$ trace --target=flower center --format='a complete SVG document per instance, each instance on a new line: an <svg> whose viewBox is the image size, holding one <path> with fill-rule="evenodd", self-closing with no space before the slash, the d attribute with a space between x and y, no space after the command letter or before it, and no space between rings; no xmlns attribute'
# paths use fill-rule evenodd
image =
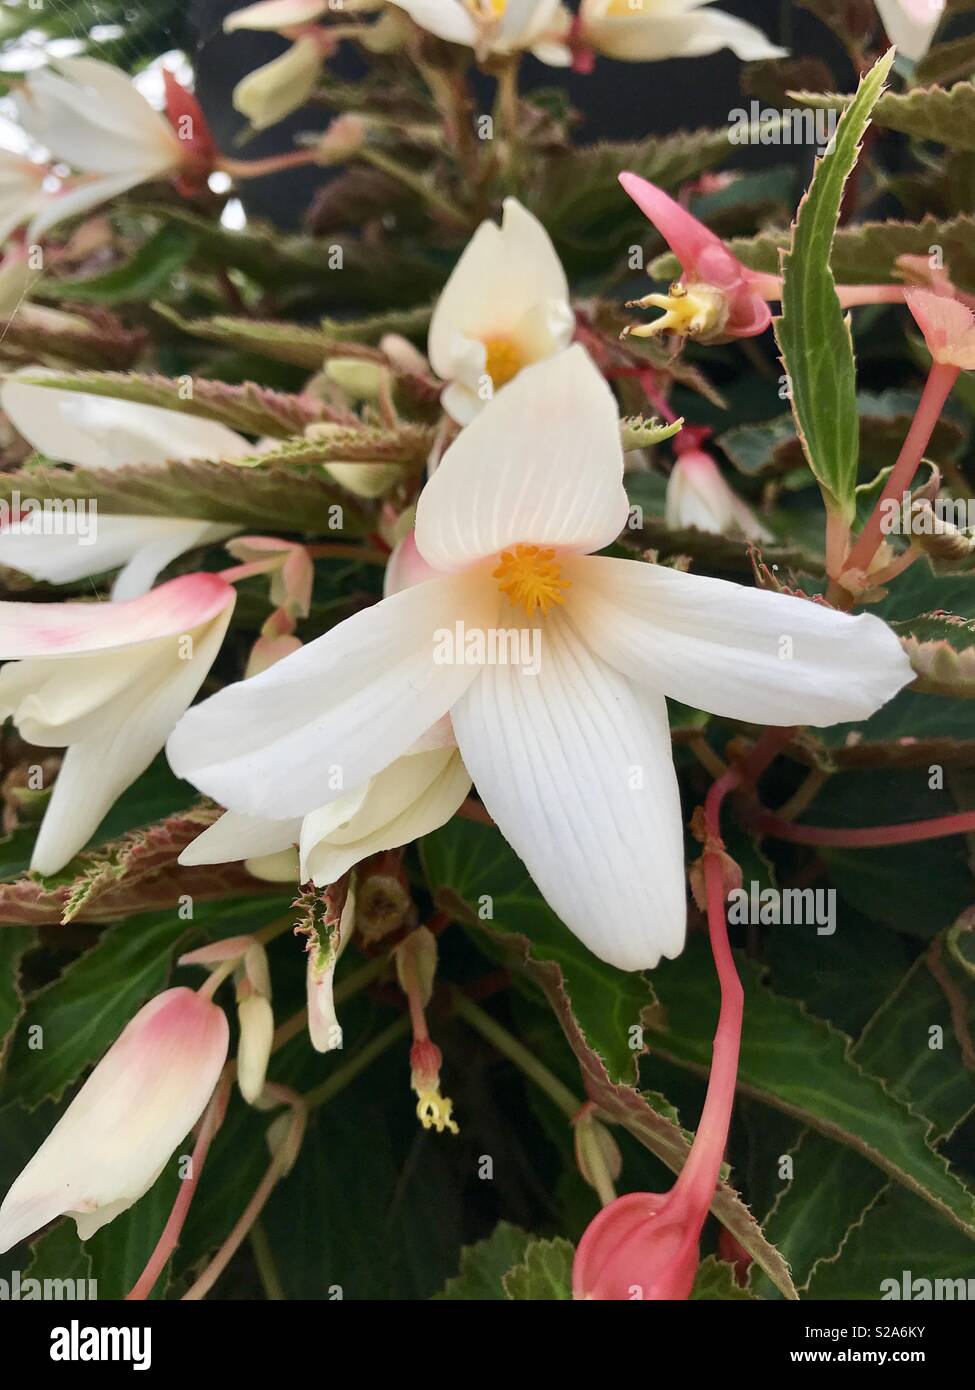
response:
<svg viewBox="0 0 975 1390"><path fill-rule="evenodd" d="M512 549L501 552L499 565L492 572L500 590L513 606L522 605L530 618L538 608L546 615L550 605L564 603L564 590L570 587L571 581L562 578L560 568L555 559L555 550L534 545L519 544Z"/></svg>
<svg viewBox="0 0 975 1390"><path fill-rule="evenodd" d="M690 285L677 282L670 286L668 294L651 293L639 300L629 301L627 307L656 307L665 310L664 314L652 323L624 328L623 336L651 337L668 330L682 336L700 337L704 340L721 332L727 317L727 296L718 288L703 282L695 282Z"/></svg>
<svg viewBox="0 0 975 1390"><path fill-rule="evenodd" d="M507 7L507 0L466 0L467 7L476 20L491 22L503 18Z"/></svg>
<svg viewBox="0 0 975 1390"><path fill-rule="evenodd" d="M606 17L629 17L635 14L648 12L651 6L652 0L630 0L610 0L605 12Z"/></svg>
<svg viewBox="0 0 975 1390"><path fill-rule="evenodd" d="M511 338L503 336L492 336L482 340L486 351L485 370L495 388L499 388L515 377L525 364L525 360L519 347Z"/></svg>

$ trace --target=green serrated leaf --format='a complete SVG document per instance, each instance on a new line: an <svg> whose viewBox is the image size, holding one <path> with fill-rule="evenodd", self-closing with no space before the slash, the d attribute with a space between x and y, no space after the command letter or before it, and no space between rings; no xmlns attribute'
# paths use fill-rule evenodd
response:
<svg viewBox="0 0 975 1390"><path fill-rule="evenodd" d="M461 1249L459 1274L448 1280L441 1292L433 1296L435 1300L458 1301L503 1301L507 1297L503 1285L504 1276L523 1259L531 1243L531 1236L520 1228L502 1220L489 1237Z"/></svg>
<svg viewBox="0 0 975 1390"><path fill-rule="evenodd" d="M25 371L18 379L27 384L153 405L212 420L248 434L286 437L301 433L305 426L319 418L321 412L303 398L270 389L251 382L238 385L192 377L173 379L154 374L105 372L45 373L37 376Z"/></svg>
<svg viewBox="0 0 975 1390"><path fill-rule="evenodd" d="M794 1003L778 997L760 983L759 971L740 962L746 1000L738 1090L783 1111L861 1155L890 1177L925 1200L957 1226L975 1237L975 1199L929 1142L929 1125L892 1094L882 1081L869 1074L850 1056L850 1038L808 1015ZM647 1040L652 1052L705 1074L709 1065L715 989L709 951L693 938L678 961L662 963L653 977L666 1022Z"/></svg>
<svg viewBox="0 0 975 1390"><path fill-rule="evenodd" d="M521 1262L509 1270L502 1279L505 1296L508 1300L569 1301L572 1297L572 1263L575 1249L570 1242L562 1238L549 1240L533 1240L528 1246Z"/></svg>
<svg viewBox="0 0 975 1390"><path fill-rule="evenodd" d="M919 139L935 141L956 150L975 151L975 84L964 80L946 89L940 86L916 87L905 93L885 93L876 103L872 119L880 126ZM800 92L789 94L802 105L822 109L850 108L856 100L842 95Z"/></svg>
<svg viewBox="0 0 975 1390"><path fill-rule="evenodd" d="M730 1264L711 1254L701 1262L696 1275L694 1285L690 1296L691 1300L720 1301L754 1301L754 1296L747 1286L743 1287L736 1281L733 1268Z"/></svg>
<svg viewBox="0 0 975 1390"><path fill-rule="evenodd" d="M844 188L857 159L861 141L895 56L892 49L863 78L856 96L839 121L830 149L817 163L811 185L800 205L790 250L783 260L782 316L775 323L776 335L791 384L791 402L805 456L831 507L847 522L854 514L853 492L857 482L859 437L856 398L856 372L849 325L840 306L829 261Z"/></svg>

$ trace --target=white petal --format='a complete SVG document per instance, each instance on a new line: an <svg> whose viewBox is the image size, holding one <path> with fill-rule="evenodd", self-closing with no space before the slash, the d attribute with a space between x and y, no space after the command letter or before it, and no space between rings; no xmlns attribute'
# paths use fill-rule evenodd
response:
<svg viewBox="0 0 975 1390"><path fill-rule="evenodd" d="M183 661L174 653L167 672L152 666L118 703L113 725L72 742L64 758L34 847L31 868L45 875L55 874L85 845L117 798L139 777L162 748L177 721L197 693L218 652L230 619L233 605L229 605L215 619L193 633L192 658Z"/></svg>
<svg viewBox="0 0 975 1390"><path fill-rule="evenodd" d="M153 109L124 72L106 63L88 58L64 58L29 74L24 89L14 94L22 126L59 159L82 171L112 174L141 169L143 178L149 178L180 162L182 152L176 133L165 118Z"/></svg>
<svg viewBox="0 0 975 1390"><path fill-rule="evenodd" d="M562 571L573 580L567 605L572 621L592 648L621 672L691 706L756 724L820 726L868 717L914 677L910 664L895 634L875 615L844 615L815 602L634 561L595 557L571 560Z"/></svg>
<svg viewBox="0 0 975 1390"><path fill-rule="evenodd" d="M876 0L876 6L889 39L906 57L916 62L926 55L945 9L944 0Z"/></svg>
<svg viewBox="0 0 975 1390"><path fill-rule="evenodd" d="M244 816L226 811L218 820L208 827L182 851L177 862L184 866L235 862L253 857L260 858L283 851L297 844L301 823L300 819L282 820Z"/></svg>
<svg viewBox="0 0 975 1390"><path fill-rule="evenodd" d="M541 671L533 678L512 666L488 666L454 710L453 720L461 753L487 808L557 915L597 956L622 969L648 968L680 952L686 930L682 820L664 699L641 693L579 642L561 611L544 620Z"/></svg>
<svg viewBox="0 0 975 1390"><path fill-rule="evenodd" d="M217 574L200 572L170 580L138 598L117 602L84 602L52 603L0 602L0 660L15 660L32 657L86 656L190 632L234 605L234 588Z"/></svg>
<svg viewBox="0 0 975 1390"><path fill-rule="evenodd" d="M88 176L68 181L57 191L45 197L30 221L27 231L28 242L38 240L67 218L80 216L145 181L150 175L142 168L126 168L116 173Z"/></svg>
<svg viewBox="0 0 975 1390"><path fill-rule="evenodd" d="M459 436L420 495L416 519L416 542L422 556L437 569L458 569L518 543L534 543L585 552L600 549L616 538L626 521L629 506L623 484L623 462L617 405L611 391L580 345L523 370Z"/></svg>
<svg viewBox="0 0 975 1390"><path fill-rule="evenodd" d="M239 527L190 519L142 516L100 515L91 519L90 529L83 534L44 534L29 521L25 524L14 523L0 532L0 564L47 582L63 584L126 566L114 584L112 598L118 600L134 598L147 593L164 567L188 549L230 536Z"/></svg>
<svg viewBox="0 0 975 1390"><path fill-rule="evenodd" d="M437 664L435 634L461 621L478 628L490 627L497 613L498 591L477 574L429 581L400 592L359 613L255 677L227 688L187 713L170 740L168 750L172 768L229 809L247 814L280 818L306 814L365 782L395 759L449 710L476 674L475 666Z"/></svg>
<svg viewBox="0 0 975 1390"><path fill-rule="evenodd" d="M14 374L0 388L0 405L20 433L39 452L56 461L96 469L116 468L125 465L162 464L169 460L238 458L253 452L253 445L222 424L164 408L26 383Z"/></svg>
<svg viewBox="0 0 975 1390"><path fill-rule="evenodd" d="M477 29L469 9L459 0L391 0L391 2L408 13L419 26L447 41L472 46L477 41Z"/></svg>
<svg viewBox="0 0 975 1390"><path fill-rule="evenodd" d="M311 879L320 887L336 882L347 870L372 854L402 846L445 825L470 792L471 779L456 749L432 753L422 753L402 757L372 780L358 812L344 825L323 836L319 832L321 824L314 815L304 819L301 837L301 882Z"/></svg>
<svg viewBox="0 0 975 1390"><path fill-rule="evenodd" d="M282 30L294 25L311 23L329 9L329 0L258 0L258 2L231 12L224 21L223 28L228 33L241 29L258 30Z"/></svg>

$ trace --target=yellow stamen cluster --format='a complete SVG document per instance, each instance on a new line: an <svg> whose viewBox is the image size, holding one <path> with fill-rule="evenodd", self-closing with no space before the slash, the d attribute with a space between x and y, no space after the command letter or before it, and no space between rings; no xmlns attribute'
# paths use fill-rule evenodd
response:
<svg viewBox="0 0 975 1390"><path fill-rule="evenodd" d="M647 338L669 331L684 337L707 338L720 332L727 315L727 297L717 288L702 282L696 282L689 286L676 282L670 286L668 294L651 293L641 299L627 302L627 307L658 308L665 310L663 316L649 324L626 327L621 335Z"/></svg>
<svg viewBox="0 0 975 1390"><path fill-rule="evenodd" d="M550 605L564 603L564 590L571 586L571 581L562 578L554 549L519 543L514 549L501 552L499 565L492 572L492 576L499 581L498 587L512 605L522 605L530 618L538 608L546 615Z"/></svg>
<svg viewBox="0 0 975 1390"><path fill-rule="evenodd" d="M500 388L517 375L525 364L524 356L518 346L508 337L498 336L485 338L484 345L486 353L485 370L495 389Z"/></svg>
<svg viewBox="0 0 975 1390"><path fill-rule="evenodd" d="M459 1127L452 1117L452 1099L441 1096L439 1089L425 1089L417 1091L418 1097L416 1113L424 1129L434 1128L439 1134L446 1130L455 1135L459 1133Z"/></svg>

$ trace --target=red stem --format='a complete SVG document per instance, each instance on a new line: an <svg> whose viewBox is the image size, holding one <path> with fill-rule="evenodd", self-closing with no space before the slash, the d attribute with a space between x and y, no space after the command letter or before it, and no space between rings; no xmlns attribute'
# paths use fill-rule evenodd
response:
<svg viewBox="0 0 975 1390"><path fill-rule="evenodd" d="M838 828L792 823L769 813L762 813L755 820L754 825L764 833L779 839L812 846L859 848L880 847L919 842L959 834L975 833L975 812L970 811L948 816L893 825L853 828Z"/></svg>
<svg viewBox="0 0 975 1390"><path fill-rule="evenodd" d="M183 1180L164 1229L142 1273L127 1295L125 1301L142 1301L149 1297L166 1264L176 1247L199 1181L211 1142L223 1122L230 1093L230 1073L222 1076L202 1120L191 1158L191 1175Z"/></svg>
<svg viewBox="0 0 975 1390"><path fill-rule="evenodd" d="M959 374L959 368L949 364L933 362L913 420L882 494L850 552L845 569L867 572L870 562L882 539L882 527L885 503L892 498L900 499L912 480L945 403Z"/></svg>

